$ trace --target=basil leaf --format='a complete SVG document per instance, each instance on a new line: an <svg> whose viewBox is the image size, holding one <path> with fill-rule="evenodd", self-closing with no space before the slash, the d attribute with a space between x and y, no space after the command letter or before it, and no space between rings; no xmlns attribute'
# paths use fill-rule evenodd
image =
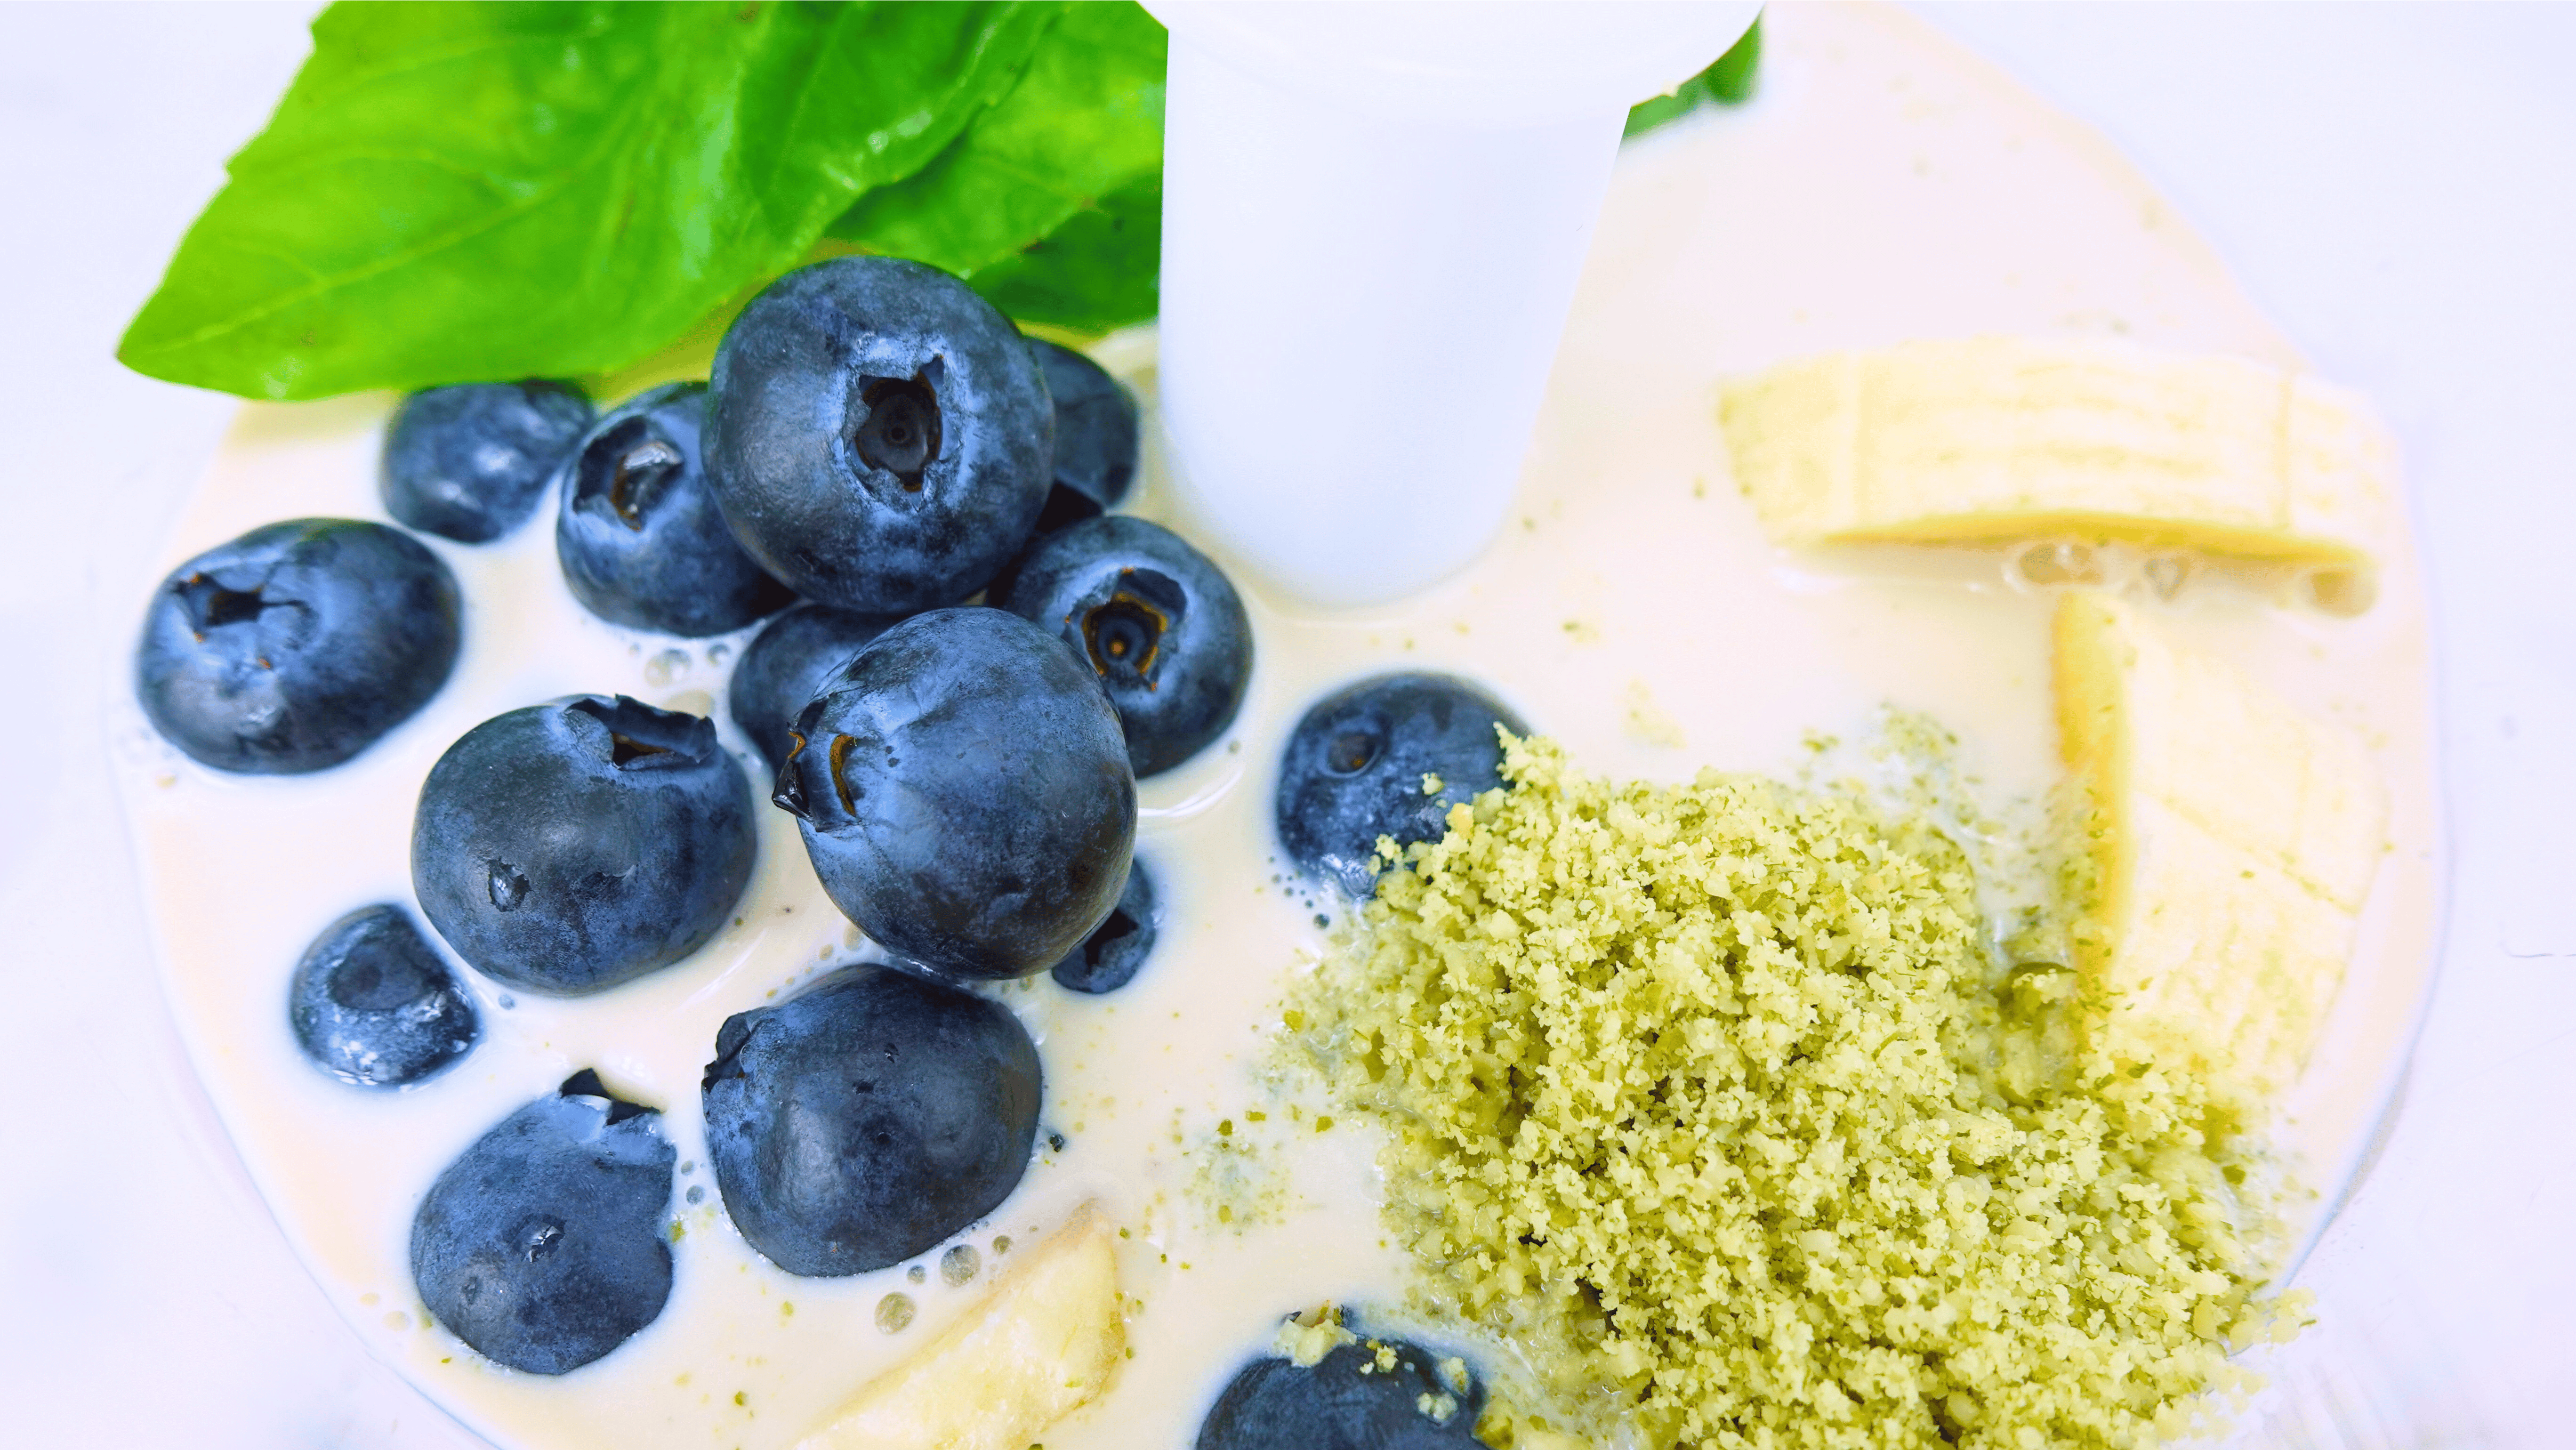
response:
<svg viewBox="0 0 2576 1450"><path fill-rule="evenodd" d="M1095 334L1156 317L1159 306L1159 257L1162 176L1158 169L1099 198L1096 206L1078 212L1044 239L974 273L969 284L1007 314L1021 321L1052 324L1077 332Z"/></svg>
<svg viewBox="0 0 2576 1450"><path fill-rule="evenodd" d="M1013 4L607 4L335 4L314 22L315 49L266 130L230 162L230 181L189 231L160 288L128 329L118 356L147 375L264 398L310 398L358 389L602 372L642 359L748 285L793 265L857 194L914 172L1015 81L1056 7Z"/></svg>
<svg viewBox="0 0 2576 1450"><path fill-rule="evenodd" d="M1654 97L1632 108L1622 138L1634 136L1682 116L1711 100L1728 105L1740 104L1751 96L1761 53L1761 22L1758 16L1745 34L1718 60L1682 84L1670 95Z"/></svg>
<svg viewBox="0 0 2576 1450"><path fill-rule="evenodd" d="M1710 96L1722 104L1740 104L1751 97L1762 51L1761 17L1757 16L1745 34L1717 61L1701 74L1700 80Z"/></svg>
<svg viewBox="0 0 2576 1450"><path fill-rule="evenodd" d="M1166 37L1162 26L1136 4L1070 5L1015 85L918 176L867 193L829 232L868 251L923 261L968 277L1022 252L1110 194L1161 172Z"/></svg>

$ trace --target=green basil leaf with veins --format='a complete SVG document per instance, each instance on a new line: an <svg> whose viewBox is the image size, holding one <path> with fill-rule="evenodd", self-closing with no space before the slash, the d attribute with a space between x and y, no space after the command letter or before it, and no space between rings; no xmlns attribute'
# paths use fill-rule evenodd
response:
<svg viewBox="0 0 2576 1450"><path fill-rule="evenodd" d="M1166 36L1161 25L1134 3L1070 5L1013 87L932 162L906 181L868 192L829 231L867 251L924 261L967 277L1018 255L1082 213L1099 210L1104 197L1161 172Z"/></svg>
<svg viewBox="0 0 2576 1450"><path fill-rule="evenodd" d="M1023 322L1048 323L1078 332L1097 334L1157 316L1162 177L1159 169L1099 198L1096 206L1078 212L1042 240L974 273L969 284L1009 315Z"/></svg>
<svg viewBox="0 0 2576 1450"><path fill-rule="evenodd" d="M263 398L311 398L358 389L604 372L644 357L751 284L794 265L857 194L913 174L1011 86L1059 9L1047 4L342 4L313 23L314 50L265 130L229 163L230 181L187 233L163 283L122 339L119 358L148 375Z"/></svg>

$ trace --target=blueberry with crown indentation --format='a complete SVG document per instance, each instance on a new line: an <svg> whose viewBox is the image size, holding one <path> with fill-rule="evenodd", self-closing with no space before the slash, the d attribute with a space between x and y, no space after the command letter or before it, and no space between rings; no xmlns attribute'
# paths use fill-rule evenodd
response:
<svg viewBox="0 0 2576 1450"><path fill-rule="evenodd" d="M956 608L917 615L890 628L839 670L801 714L772 800L798 817L807 852L832 901L873 939L899 957L957 978L1006 978L1042 972L1064 958L1110 913L1126 883L1137 815L1134 779L1116 714L1093 674L1058 641L1013 614L987 608Z"/></svg>
<svg viewBox="0 0 2576 1450"><path fill-rule="evenodd" d="M581 392L556 382L529 382L432 387L407 396L388 428L380 475L381 495L392 517L411 527L464 543L488 543L514 530L534 512L545 489L592 424L593 407Z"/></svg>
<svg viewBox="0 0 2576 1450"><path fill-rule="evenodd" d="M404 1086L429 1078L463 1056L479 1038L478 1014L452 972L400 907L384 903L354 911L325 929L301 958L290 987L290 1022L300 1047L313 1063L350 1084L378 1088Z"/></svg>
<svg viewBox="0 0 2576 1450"><path fill-rule="evenodd" d="M1022 562L1001 605L1060 637L1080 661L1094 672L1118 712L1136 775L1146 777L1173 768L1217 738L1233 723L1248 689L1254 649L1248 618L1235 589L1213 562L1165 527L1132 516L1108 516L1079 524L1036 544Z"/></svg>
<svg viewBox="0 0 2576 1450"><path fill-rule="evenodd" d="M1481 690L1454 678L1429 673L1398 673L1360 681L1318 702L1299 720L1284 750L1275 803L1276 828L1289 857L1301 870L1332 882L1358 900L1370 896L1380 864L1374 852L1381 835L1402 846L1444 835L1448 810L1502 784L1498 724L1516 736L1528 733L1515 715Z"/></svg>
<svg viewBox="0 0 2576 1450"><path fill-rule="evenodd" d="M747 781L706 718L655 709L625 697L579 696L503 713L467 732L434 764L420 792L412 839L412 878L423 912L456 953L486 975L510 985L559 996L594 993L678 961L701 946L726 922L750 875L756 846Z"/></svg>
<svg viewBox="0 0 2576 1450"><path fill-rule="evenodd" d="M1039 367L1009 321L955 277L919 263L879 257L843 257L793 271L760 293L728 328L713 365L706 451L708 474L734 533L754 559L806 598L865 613L900 614L959 603L984 586L1021 547L1046 501L1053 444L1053 412Z"/></svg>
<svg viewBox="0 0 2576 1450"><path fill-rule="evenodd" d="M677 383L647 391L611 410L595 424L568 466L557 515L557 554L567 586L589 611L615 624L689 637L702 637L740 629L794 601L790 591L743 551L730 532L705 477L701 455L701 431L708 401L706 384Z"/></svg>
<svg viewBox="0 0 2576 1450"><path fill-rule="evenodd" d="M491 1128L439 1174L416 1212L409 1247L415 1287L433 1319L488 1359L526 1373L558 1376L599 1359L659 1317L674 1278L666 1225L675 1150L660 1132L658 1111L614 1098L589 1069Z"/></svg>
<svg viewBox="0 0 2576 1450"><path fill-rule="evenodd" d="M753 1247L791 1273L819 1276L854 1274L897 1264L924 1252L988 1214L1015 1189L1031 1161L1043 1091L1037 1047L1015 1017L998 1003L892 968L862 965L836 974L786 1001L736 1015L722 1025L702 1085L708 1151L729 1216Z"/></svg>
<svg viewBox="0 0 2576 1450"><path fill-rule="evenodd" d="M238 773L291 774L322 770L348 760L425 705L449 677L461 645L461 601L453 574L429 549L399 530L372 522L308 517L264 526L192 559L165 578L148 607L135 665L138 699L158 733L203 765Z"/></svg>

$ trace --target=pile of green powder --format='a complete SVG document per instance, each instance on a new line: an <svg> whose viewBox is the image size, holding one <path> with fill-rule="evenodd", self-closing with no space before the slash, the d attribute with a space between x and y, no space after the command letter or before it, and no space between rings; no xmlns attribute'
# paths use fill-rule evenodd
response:
<svg viewBox="0 0 2576 1450"><path fill-rule="evenodd" d="M2193 1427L2200 1394L2244 1381L2224 1356L2268 1323L2253 1297L2268 1256L2237 1198L2250 1157L2223 1089L2119 1056L2087 1030L2069 973L2005 971L1983 947L1970 862L1935 827L1843 795L1707 771L1685 788L1612 783L1578 773L1545 741L1508 741L1507 788L1452 810L1445 839L1412 847L1290 1016L1340 1102L1388 1127L1389 1217L1427 1271L1428 1302L1524 1358L1522 1392L1480 1429L1497 1446L1550 1429L1692 1447L2147 1446Z"/></svg>

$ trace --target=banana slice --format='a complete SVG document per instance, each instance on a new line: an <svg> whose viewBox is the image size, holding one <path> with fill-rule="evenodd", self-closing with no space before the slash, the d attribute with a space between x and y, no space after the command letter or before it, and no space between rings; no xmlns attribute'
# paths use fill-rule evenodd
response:
<svg viewBox="0 0 2576 1450"><path fill-rule="evenodd" d="M2059 599L2054 626L2055 682L2061 753L2075 781L2093 878L2089 918L2077 933L2078 965L2113 990L2113 1015L2198 1058L2231 1063L2253 1086L2269 1091L2294 1080L2345 972L2358 917L2386 843L2385 797L2368 753L2348 732L2302 715L2260 683L2223 661L2171 646L2125 603L2098 591L2072 591Z"/></svg>
<svg viewBox="0 0 2576 1450"><path fill-rule="evenodd" d="M1047 1426L1099 1395L1124 1349L1112 1230L1100 1212L1086 1204L1066 1225L1027 1253L977 1306L902 1363L870 1383L797 1443L796 1450L1028 1450Z"/></svg>
<svg viewBox="0 0 2576 1450"><path fill-rule="evenodd" d="M1776 541L1797 546L1842 543L1991 543L2068 535L2352 570L2369 564L2394 493L2395 455L2389 438L2361 399L2313 379L2240 358L2173 355L2121 342L1977 338L1828 354L1787 363L1722 391L1719 413L1735 476Z"/></svg>

